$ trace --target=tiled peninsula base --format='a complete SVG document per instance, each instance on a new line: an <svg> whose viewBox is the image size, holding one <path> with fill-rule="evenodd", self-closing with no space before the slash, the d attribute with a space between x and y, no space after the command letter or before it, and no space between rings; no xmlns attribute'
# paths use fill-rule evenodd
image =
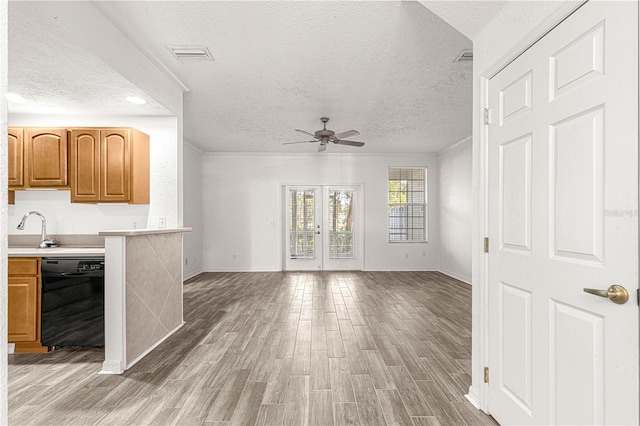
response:
<svg viewBox="0 0 640 426"><path fill-rule="evenodd" d="M157 229L114 231L105 231L98 233L105 238L105 360L100 374L120 374L131 367L183 325L182 252L182 232L189 232L192 228L178 228L174 229Z"/></svg>

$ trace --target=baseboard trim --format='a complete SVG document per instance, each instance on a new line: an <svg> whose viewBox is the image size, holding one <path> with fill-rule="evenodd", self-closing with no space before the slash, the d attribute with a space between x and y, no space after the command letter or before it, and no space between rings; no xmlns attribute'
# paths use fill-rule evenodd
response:
<svg viewBox="0 0 640 426"><path fill-rule="evenodd" d="M369 272L392 272L396 271L401 272L438 272L438 268L417 268L413 267L401 268L394 267L396 268L366 268L362 271Z"/></svg>
<svg viewBox="0 0 640 426"><path fill-rule="evenodd" d="M437 271L470 285L472 284L472 281L470 277L467 277L441 268Z"/></svg>
<svg viewBox="0 0 640 426"><path fill-rule="evenodd" d="M438 268L433 267L425 268L417 268L413 267L401 268L393 267L395 268L365 268L361 270L364 272L392 272L396 271L401 272L441 272L451 276L454 278L461 280L461 279L444 272ZM285 271L282 269L256 269L250 268L246 269L242 268L219 269L215 268L213 269L205 269L198 273L219 272L239 272L237 273L246 272L302 272L295 270ZM323 272L341 272L338 270L327 270ZM185 280L193 277L197 275L197 274L185 278ZM320 272L318 271L306 271L309 272Z"/></svg>
<svg viewBox="0 0 640 426"><path fill-rule="evenodd" d="M464 395L467 400L477 409L480 409L479 398L479 394L478 390L474 387L470 385L468 393Z"/></svg>
<svg viewBox="0 0 640 426"><path fill-rule="evenodd" d="M282 269L278 268L267 268L263 269L257 268L258 269L250 268L214 268L208 269L210 268L206 268L201 272L282 272Z"/></svg>
<svg viewBox="0 0 640 426"><path fill-rule="evenodd" d="M183 281L185 281L198 275L204 272L202 269L199 270L183 277Z"/></svg>
<svg viewBox="0 0 640 426"><path fill-rule="evenodd" d="M104 361L102 365L102 370L97 374L120 374L124 373L124 369L121 361Z"/></svg>

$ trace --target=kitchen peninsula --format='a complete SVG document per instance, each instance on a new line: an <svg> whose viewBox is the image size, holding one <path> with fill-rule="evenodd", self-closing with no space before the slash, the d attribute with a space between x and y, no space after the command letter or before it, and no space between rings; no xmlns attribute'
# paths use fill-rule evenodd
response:
<svg viewBox="0 0 640 426"><path fill-rule="evenodd" d="M101 374L121 374L150 352L183 325L182 256L182 233L191 231L190 227L179 228L102 231L98 235L105 237L105 358Z"/></svg>

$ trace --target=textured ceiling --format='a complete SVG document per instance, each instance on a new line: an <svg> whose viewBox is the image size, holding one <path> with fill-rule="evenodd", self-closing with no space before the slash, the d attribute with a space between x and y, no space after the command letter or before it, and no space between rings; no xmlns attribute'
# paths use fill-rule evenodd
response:
<svg viewBox="0 0 640 426"><path fill-rule="evenodd" d="M154 2L116 1L102 4L124 27L135 31L136 38L185 84L192 90L184 96L184 135L186 140L208 152L314 152L314 144L285 145L281 143L307 139L294 128L313 132L321 128L320 116L331 117L327 127L338 132L353 129L359 130L361 135L350 139L366 142L365 147L329 146L331 152L437 152L471 135L472 63L452 63L461 50L470 48L472 42L418 2L399 1L287 2L275 1L253 2L181 1ZM61 42L41 26L31 25L33 34L25 34L16 26L34 23L28 11L21 12L12 2L10 8L10 60L9 89L28 93L31 85L36 96L54 100L48 105L65 104L63 98L73 93L67 104L76 109L83 107L79 99L91 99L97 108L119 108L121 91L129 89L109 67L84 52L77 52L72 39ZM216 61L179 62L167 49L167 45L207 45ZM165 114L159 106L151 105L145 114ZM19 112L16 106L10 105L10 112ZM86 114L93 107L85 104Z"/></svg>
<svg viewBox="0 0 640 426"><path fill-rule="evenodd" d="M97 115L168 115L166 109L147 96L136 87L83 48L74 40L69 40L57 31L38 13L34 3L11 1L9 5L9 48L8 91L19 94L26 99L27 103L9 103L9 113ZM137 96L146 98L149 103L143 107L125 101L127 96Z"/></svg>
<svg viewBox="0 0 640 426"><path fill-rule="evenodd" d="M419 0L420 3L439 16L467 37L472 40L482 31L487 22L491 21L504 7L510 1L471 1L449 0Z"/></svg>

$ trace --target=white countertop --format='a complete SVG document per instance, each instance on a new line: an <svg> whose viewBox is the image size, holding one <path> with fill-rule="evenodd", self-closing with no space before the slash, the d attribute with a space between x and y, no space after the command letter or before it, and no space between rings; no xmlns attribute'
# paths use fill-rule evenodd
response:
<svg viewBox="0 0 640 426"><path fill-rule="evenodd" d="M105 253L105 247L80 247L64 246L62 247L46 248L24 247L8 247L8 257L70 257L83 256L102 257Z"/></svg>
<svg viewBox="0 0 640 426"><path fill-rule="evenodd" d="M97 235L104 236L129 236L148 235L153 234L176 233L189 232L193 229L190 227L183 227L179 228L166 228L144 229L115 230L101 231Z"/></svg>

